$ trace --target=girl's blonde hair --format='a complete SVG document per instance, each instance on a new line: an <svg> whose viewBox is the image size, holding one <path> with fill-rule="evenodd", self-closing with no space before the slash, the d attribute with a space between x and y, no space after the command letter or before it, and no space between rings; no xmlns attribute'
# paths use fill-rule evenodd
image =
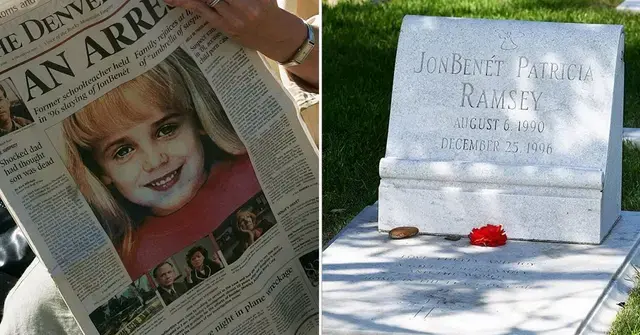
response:
<svg viewBox="0 0 640 335"><path fill-rule="evenodd" d="M169 56L150 70L128 82L122 84L86 106L75 114L64 120L62 124L66 155L66 165L72 176L113 242L125 256L133 252L133 232L138 223L117 199L114 195L100 180L101 169L92 155L93 144L98 140L112 134L114 130L127 129L147 119L148 115L131 106L127 92L136 91L138 95L149 99L149 103L166 110L181 111L192 114L215 145L227 153L237 155L245 153L245 149L230 123L220 103L200 69L186 52L179 48Z"/></svg>

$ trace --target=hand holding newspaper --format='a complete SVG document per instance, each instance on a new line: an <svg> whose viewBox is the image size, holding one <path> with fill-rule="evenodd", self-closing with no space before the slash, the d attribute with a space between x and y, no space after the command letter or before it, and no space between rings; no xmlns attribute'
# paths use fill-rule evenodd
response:
<svg viewBox="0 0 640 335"><path fill-rule="evenodd" d="M275 79L256 52L238 46L196 14L155 0L126 1L73 0L32 3L28 1L0 6L0 98L0 188L3 199L49 271L84 334L310 334L318 332L318 154L300 120L291 96Z"/></svg>

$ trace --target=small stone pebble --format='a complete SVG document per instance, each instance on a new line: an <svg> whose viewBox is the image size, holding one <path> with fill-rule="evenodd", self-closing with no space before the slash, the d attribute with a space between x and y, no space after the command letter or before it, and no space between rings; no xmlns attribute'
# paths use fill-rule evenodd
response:
<svg viewBox="0 0 640 335"><path fill-rule="evenodd" d="M416 235L419 231L417 227L398 227L389 231L389 237L392 239L399 239L408 238Z"/></svg>
<svg viewBox="0 0 640 335"><path fill-rule="evenodd" d="M448 235L443 239L451 241L457 241L461 239L462 237L458 235Z"/></svg>

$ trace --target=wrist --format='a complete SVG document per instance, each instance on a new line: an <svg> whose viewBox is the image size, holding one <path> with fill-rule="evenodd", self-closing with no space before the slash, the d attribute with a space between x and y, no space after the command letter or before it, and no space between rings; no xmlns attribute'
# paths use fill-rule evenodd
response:
<svg viewBox="0 0 640 335"><path fill-rule="evenodd" d="M296 53L289 58L286 62L280 62L281 65L285 67L290 67L299 65L303 63L310 55L315 47L316 43L314 28L310 25L305 23L305 27L307 28L307 37L302 43L296 51Z"/></svg>
<svg viewBox="0 0 640 335"><path fill-rule="evenodd" d="M280 63L288 62L296 53L300 47L307 39L307 26L303 20L281 8L277 8L276 17L273 22L277 22L277 26L269 32L270 38L263 39L264 47L258 49L266 56Z"/></svg>

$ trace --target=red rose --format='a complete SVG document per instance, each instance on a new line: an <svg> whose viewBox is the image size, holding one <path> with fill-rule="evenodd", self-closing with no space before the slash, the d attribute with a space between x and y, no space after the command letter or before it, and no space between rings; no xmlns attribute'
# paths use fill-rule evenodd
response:
<svg viewBox="0 0 640 335"><path fill-rule="evenodd" d="M473 228L471 233L469 235L470 243L473 245L495 247L505 245L507 240L507 236L501 225L493 225L489 224L479 228Z"/></svg>

